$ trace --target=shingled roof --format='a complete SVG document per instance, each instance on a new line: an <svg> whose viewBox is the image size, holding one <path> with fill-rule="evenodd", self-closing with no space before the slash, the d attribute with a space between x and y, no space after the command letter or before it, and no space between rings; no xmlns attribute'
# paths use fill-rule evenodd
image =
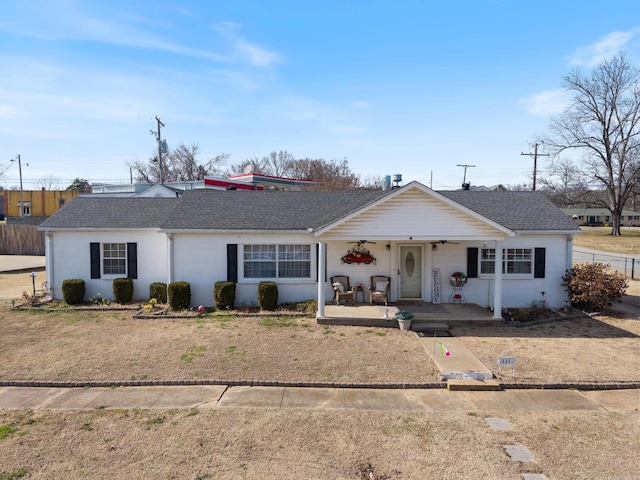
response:
<svg viewBox="0 0 640 480"><path fill-rule="evenodd" d="M355 211L395 191L364 190L336 191L249 191L195 190L188 191L180 198L107 198L99 196L76 197L39 226L41 230L52 229L142 229L153 228L173 231L180 230L208 230L303 231L309 228L317 229L337 221ZM580 231L577 226L540 192L439 191L438 193L489 219L514 231Z"/></svg>
<svg viewBox="0 0 640 480"><path fill-rule="evenodd" d="M189 229L240 230L305 230L311 227L316 228L332 222L378 199L388 193L374 190L330 191L249 191L197 190L184 193L180 203L168 216L162 225L162 229L175 230Z"/></svg>
<svg viewBox="0 0 640 480"><path fill-rule="evenodd" d="M442 195L491 220L514 231L581 231L572 221L542 193L537 191L475 191L459 190L457 191L438 191Z"/></svg>
<svg viewBox="0 0 640 480"><path fill-rule="evenodd" d="M169 212L175 207L180 200L179 198L120 198L97 196L80 196L73 199L46 220L38 228L42 230L47 229L134 229L159 228Z"/></svg>

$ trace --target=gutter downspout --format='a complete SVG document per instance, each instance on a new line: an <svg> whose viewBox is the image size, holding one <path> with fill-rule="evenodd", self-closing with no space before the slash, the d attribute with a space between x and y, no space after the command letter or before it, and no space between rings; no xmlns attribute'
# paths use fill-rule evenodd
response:
<svg viewBox="0 0 640 480"><path fill-rule="evenodd" d="M54 294L53 285L54 278L53 273L53 234L49 231L45 231L45 260L46 280L48 288L51 293L51 297L55 298Z"/></svg>
<svg viewBox="0 0 640 480"><path fill-rule="evenodd" d="M493 318L498 319L502 319L502 280L503 246L503 242L497 240L495 247L495 260L494 273L495 271L494 279L495 283L494 288L494 301Z"/></svg>

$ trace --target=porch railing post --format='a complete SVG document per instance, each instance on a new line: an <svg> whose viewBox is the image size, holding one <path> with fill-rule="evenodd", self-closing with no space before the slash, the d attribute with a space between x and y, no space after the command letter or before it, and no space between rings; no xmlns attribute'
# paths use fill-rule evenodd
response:
<svg viewBox="0 0 640 480"><path fill-rule="evenodd" d="M503 254L503 241L496 241L495 252L495 275L494 298L493 304L494 306L493 318L502 318L502 276Z"/></svg>

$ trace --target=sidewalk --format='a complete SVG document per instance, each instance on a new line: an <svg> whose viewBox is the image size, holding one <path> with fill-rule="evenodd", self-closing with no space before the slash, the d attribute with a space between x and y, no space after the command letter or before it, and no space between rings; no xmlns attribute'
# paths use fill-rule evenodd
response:
<svg viewBox="0 0 640 480"><path fill-rule="evenodd" d="M23 271L34 270L40 270L45 268L45 256L12 255L0 255L0 273L6 273Z"/></svg>
<svg viewBox="0 0 640 480"><path fill-rule="evenodd" d="M70 410L116 409L228 408L267 408L286 409L290 408L317 409L444 412L461 411L604 411L638 411L640 407L640 389L594 391L560 390L512 390L480 392L476 391L451 391L444 389L383 389L278 387L207 385L187 386L171 386L68 388L26 387L0 387L0 409L47 409Z"/></svg>

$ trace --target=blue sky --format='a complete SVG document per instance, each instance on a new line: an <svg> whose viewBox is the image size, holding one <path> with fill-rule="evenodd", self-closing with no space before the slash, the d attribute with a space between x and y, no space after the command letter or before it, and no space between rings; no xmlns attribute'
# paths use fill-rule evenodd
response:
<svg viewBox="0 0 640 480"><path fill-rule="evenodd" d="M165 123L162 133L170 146L199 144L203 162L220 153L229 153L231 163L285 149L298 158L347 159L352 170L364 179L401 173L405 183L414 179L437 189L460 188L464 171L458 164L470 164L466 177L474 185L529 183L534 161L520 153L532 151L531 140L546 129L550 115L561 111L567 100L561 89L561 78L574 67L588 69L604 58L625 50L632 64L639 65L640 2L588 0L346 1L325 0L318 2L251 0L123 1L3 0L0 18L0 172L9 166L0 181L6 189L19 184L18 167L8 161L21 154L24 189L34 188L37 180L53 175L62 189L78 176L94 182L128 183L130 162L151 158L157 145L148 130L156 130L156 115ZM539 175L547 165L541 161Z"/></svg>

